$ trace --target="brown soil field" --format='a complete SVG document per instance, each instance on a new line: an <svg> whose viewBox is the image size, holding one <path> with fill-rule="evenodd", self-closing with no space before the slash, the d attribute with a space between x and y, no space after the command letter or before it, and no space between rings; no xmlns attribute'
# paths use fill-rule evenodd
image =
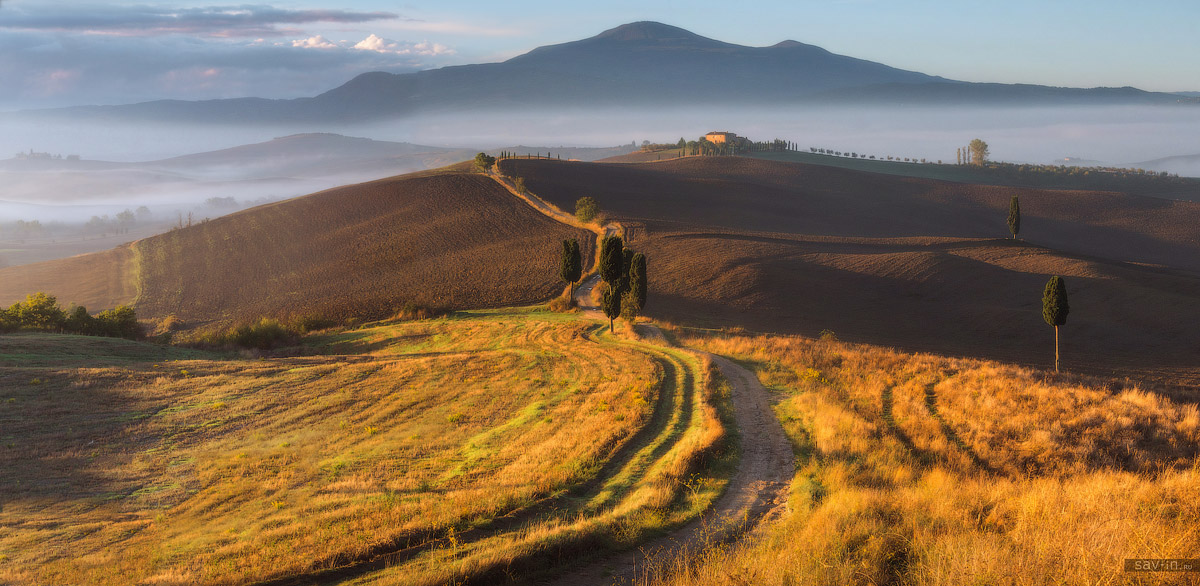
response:
<svg viewBox="0 0 1200 586"><path fill-rule="evenodd" d="M740 326L757 331L814 335L828 328L844 339L948 354L978 356L1044 367L1053 365L1053 330L1040 318L1040 291L1051 274L1066 277L1073 311L1063 332L1064 366L1099 374L1155 378L1183 383L1200 382L1195 356L1200 349L1200 333L1187 325L1200 318L1200 245L1200 204L1100 192L1052 191L969 185L864 173L842 169L737 158L690 158L643 164L596 164L514 160L503 163L505 173L523 177L533 193L568 210L584 194L595 198L604 212L630 227L631 245L649 256L651 292L647 313L656 318L706 327ZM1014 193L1022 198L1022 241L1005 240L1008 201Z"/></svg>
<svg viewBox="0 0 1200 586"><path fill-rule="evenodd" d="M312 316L337 321L389 316L407 304L431 308L480 308L532 303L552 297L561 287L557 274L561 239L577 237L589 259L594 235L550 220L518 200L491 179L469 173L465 165L338 188L287 201L266 205L142 240L115 251L0 270L0 303L11 303L36 290L55 294L62 303L79 302L94 310L132 301L141 319L157 319L173 315L186 326L235 323L269 316L282 318ZM113 256L135 257L114 270Z"/></svg>

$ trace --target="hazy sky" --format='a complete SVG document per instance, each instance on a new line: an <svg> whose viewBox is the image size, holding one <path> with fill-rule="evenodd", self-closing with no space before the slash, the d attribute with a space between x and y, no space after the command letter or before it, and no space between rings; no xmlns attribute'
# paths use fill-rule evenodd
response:
<svg viewBox="0 0 1200 586"><path fill-rule="evenodd" d="M0 110L45 106L142 101L161 98L294 97L318 94L368 70L402 72L448 65L502 60L541 45L577 40L630 21L654 20L683 27L705 36L745 45L764 46L788 39L819 45L834 52L955 79L1087 87L1129 85L1156 91L1200 91L1200 4L1192 0L1009 0L1002 2L919 0L757 0L748 3L687 0L569 2L536 0L407 2L363 1L316 1L239 4L221 1L141 0L134 2L77 2L73 0L0 0Z"/></svg>

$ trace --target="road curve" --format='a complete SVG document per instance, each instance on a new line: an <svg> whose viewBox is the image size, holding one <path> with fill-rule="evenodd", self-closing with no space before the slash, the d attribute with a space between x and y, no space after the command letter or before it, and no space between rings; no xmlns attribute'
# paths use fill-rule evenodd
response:
<svg viewBox="0 0 1200 586"><path fill-rule="evenodd" d="M691 554L711 543L724 543L741 538L760 524L786 511L789 484L794 474L794 454L786 435L772 408L770 395L752 372L722 356L689 350L699 355L710 357L729 383L739 441L740 456L737 470L723 494L710 509L695 520L669 535L653 540L636 550L616 554L587 562L540 583L568 586L602 586L631 583L652 568L670 564L672 560ZM591 291L600 279L592 276L577 289L576 300L586 318L606 320L591 301ZM655 325L641 325L648 338L663 339L662 333Z"/></svg>
<svg viewBox="0 0 1200 586"><path fill-rule="evenodd" d="M710 357L730 385L730 393L739 440L740 455L738 468L722 496L701 516L669 535L653 540L634 550L594 559L543 580L538 583L571 586L627 584L646 574L649 569L667 564L713 543L724 543L744 537L752 529L784 512L787 506L788 489L794 472L794 453L783 429L772 408L771 396L752 372L724 357L688 349L697 355ZM520 193L500 178L492 177L516 197L541 213L568 225L591 229L597 233L596 258L598 262L601 238L622 232L620 225L608 225L602 230L582 225L571 215L529 193ZM592 275L575 290L575 299L584 319L607 320L592 300L592 291L600 280L598 275ZM666 341L661 331L651 323L638 326L646 337Z"/></svg>

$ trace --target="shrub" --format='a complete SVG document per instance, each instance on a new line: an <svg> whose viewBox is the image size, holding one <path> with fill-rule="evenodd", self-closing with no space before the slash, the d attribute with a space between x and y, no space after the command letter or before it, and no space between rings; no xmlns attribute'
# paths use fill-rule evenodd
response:
<svg viewBox="0 0 1200 586"><path fill-rule="evenodd" d="M96 320L87 311L85 307L81 306L74 306L67 314L63 325L63 329L70 333L85 335L96 335Z"/></svg>
<svg viewBox="0 0 1200 586"><path fill-rule="evenodd" d="M495 163L496 159L482 152L480 152L475 156L474 161L476 167L485 172L491 169Z"/></svg>
<svg viewBox="0 0 1200 586"><path fill-rule="evenodd" d="M9 311L15 314L21 327L45 330L56 330L61 329L66 318L65 314L59 306L55 297L42 292L27 295L25 302L14 304Z"/></svg>
<svg viewBox="0 0 1200 586"><path fill-rule="evenodd" d="M575 214L578 220L585 223L593 221L599 215L599 206L593 198L585 196L577 200L575 204Z"/></svg>
<svg viewBox="0 0 1200 586"><path fill-rule="evenodd" d="M112 337L118 337L132 339L138 339L142 333L133 309L123 305L114 309L105 311L98 314L94 317L95 334Z"/></svg>
<svg viewBox="0 0 1200 586"><path fill-rule="evenodd" d="M295 342L297 335L283 326L280 322L269 318L262 318L258 323L250 325L243 325L236 328L227 336L227 342L246 348L254 348L262 350L267 350L282 344Z"/></svg>

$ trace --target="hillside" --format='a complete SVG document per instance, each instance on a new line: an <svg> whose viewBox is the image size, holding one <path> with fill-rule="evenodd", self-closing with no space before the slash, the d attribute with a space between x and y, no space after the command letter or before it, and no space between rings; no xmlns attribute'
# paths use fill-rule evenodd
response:
<svg viewBox="0 0 1200 586"><path fill-rule="evenodd" d="M327 320L388 316L407 305L437 308L491 307L537 302L558 292L557 256L562 238L579 237L587 258L594 239L591 233L563 226L530 209L489 178L447 169L344 187L251 209L135 242L119 256L134 259L117 267L108 260L115 251L0 270L0 303L9 304L34 291L45 291L94 310L132 301L142 318L159 319L172 315L190 325L256 320L261 316L315 317Z"/></svg>
<svg viewBox="0 0 1200 586"><path fill-rule="evenodd" d="M1021 584L1025 585L1186 584L1180 573L1134 574L1123 571L1126 558L1187 558L1200 546L1194 527L1200 512L1192 497L1200 488L1196 473L1200 420L1194 401L1166 399L1159 389L1133 386L1127 381L1053 374L987 362L898 353L881 348L789 337L708 334L680 331L682 342L752 364L765 385L777 391L776 412L795 447L797 458L789 512L760 538L742 546L713 548L688 557L639 582L640 586L846 584Z"/></svg>
<svg viewBox="0 0 1200 586"><path fill-rule="evenodd" d="M0 453L0 525L0 582L7 584L242 584L300 577L302 583L328 583L363 576L387 583L430 586L472 578L490 584L519 568L543 568L568 555L626 546L693 516L719 495L726 479L703 468L728 435L714 408L718 383L696 358L680 352L596 334L594 324L566 314L508 310L457 314L444 319L381 323L307 338L303 357L249 359L123 340L39 334L0 335L0 418L5 444Z"/></svg>
<svg viewBox="0 0 1200 586"><path fill-rule="evenodd" d="M1196 99L1173 94L1147 92L1131 88L1063 88L1031 85L960 82L833 53L819 47L789 40L766 47L743 46L707 38L680 28L656 22L634 22L611 29L590 38L537 48L503 62L454 66L403 74L369 72L315 97L286 100L247 98L191 102L168 100L118 106L93 106L37 111L44 114L106 119L160 120L244 124L313 121L359 121L403 117L421 113L513 108L670 106L838 104L857 103L885 104L988 105L1175 104Z"/></svg>
<svg viewBox="0 0 1200 586"><path fill-rule="evenodd" d="M508 160L501 165L508 174L524 177L531 191L568 210L583 195L593 196L605 212L631 226L632 246L647 253L652 275L649 315L683 323L710 326L740 325L754 330L812 335L829 328L845 339L948 353L990 357L1037 365L1052 364L1053 333L1040 316L1041 289L1050 274L1066 276L1073 309L1063 342L1071 367L1178 377L1194 368L1194 355L1200 348L1200 334L1184 325L1200 317L1200 243L1194 239L1194 226L1200 223L1200 204L1100 192L1054 191L971 185L742 158L692 158L643 164L595 164ZM1022 197L1022 242L1005 240L1008 201L1014 193Z"/></svg>

